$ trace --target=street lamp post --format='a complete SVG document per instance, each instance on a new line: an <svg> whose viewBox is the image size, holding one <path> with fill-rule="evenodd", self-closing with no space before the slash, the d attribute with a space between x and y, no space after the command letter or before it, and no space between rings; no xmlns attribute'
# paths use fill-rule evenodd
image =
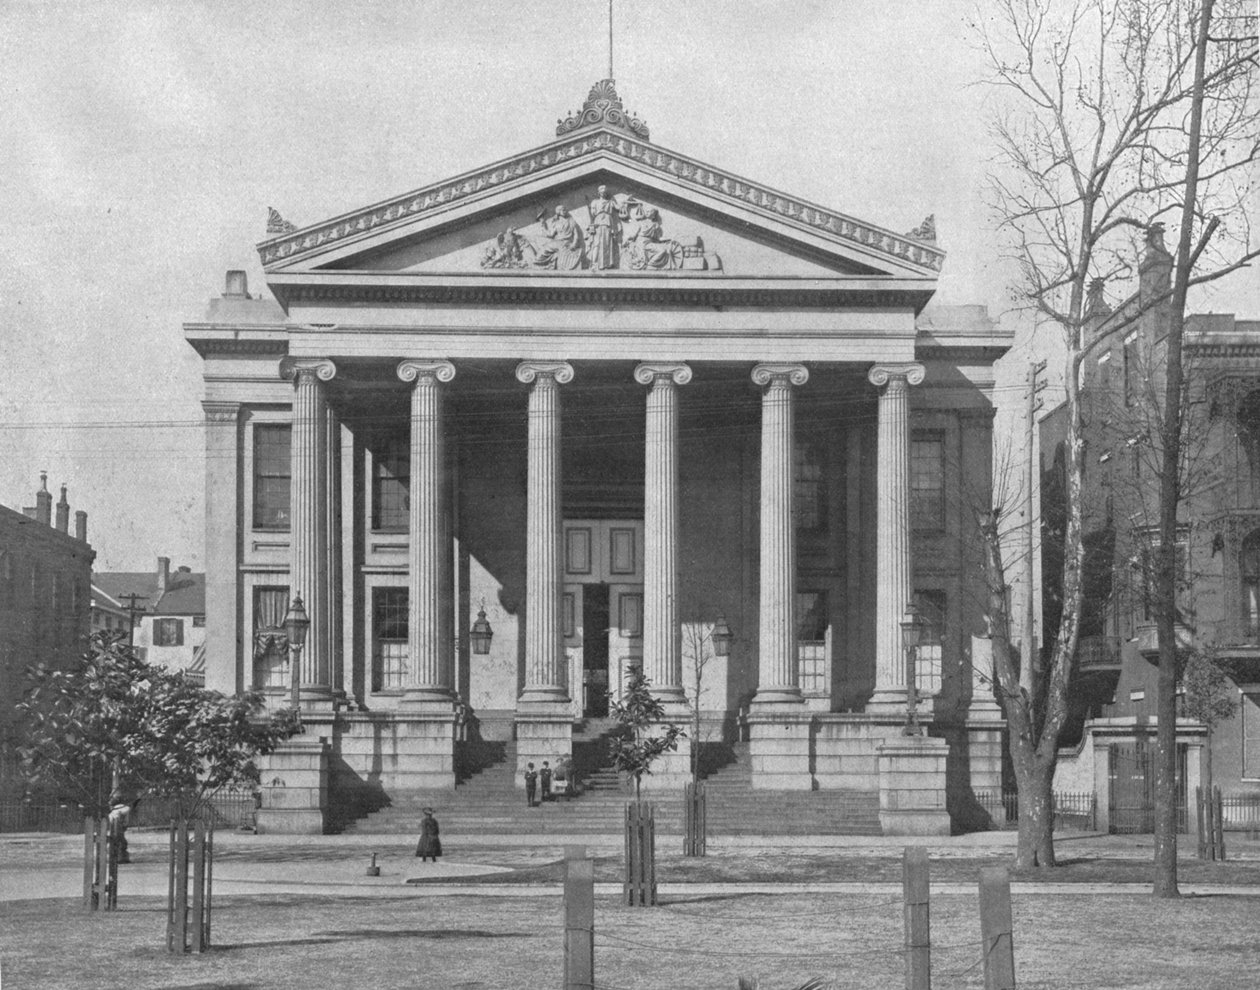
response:
<svg viewBox="0 0 1260 990"><path fill-rule="evenodd" d="M300 656L310 624L310 620L307 614L300 596L295 596L291 602L284 623L289 645L291 668L291 705L296 713L299 709L300 667Z"/></svg>
<svg viewBox="0 0 1260 990"><path fill-rule="evenodd" d="M922 630L922 619L912 602L907 604L905 613L900 623L906 659L906 673L907 701L906 722L902 734L908 736L921 736L917 713L917 676L916 666L917 652Z"/></svg>

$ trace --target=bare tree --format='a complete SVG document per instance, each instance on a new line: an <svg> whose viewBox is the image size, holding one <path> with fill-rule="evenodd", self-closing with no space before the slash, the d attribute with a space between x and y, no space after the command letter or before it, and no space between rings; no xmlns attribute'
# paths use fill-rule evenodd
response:
<svg viewBox="0 0 1260 990"><path fill-rule="evenodd" d="M1132 280L1139 263L1139 242L1152 223L1181 209L1181 227L1170 313L1184 313L1185 289L1245 266L1253 257L1245 207L1245 167L1256 157L1256 111L1251 92L1256 40L1245 0L1210 0L999 0L976 24L994 82L991 129L999 151L990 184L995 217L1021 273L1012 294L1037 320L1039 333L1058 329L1064 350L1066 506L1061 618L1053 646L1043 661L1028 656L1022 685L1006 602L999 507L982 522L997 692L1008 720L1021 811L1017 865L1054 866L1051 790L1060 734L1067 719L1067 692L1079 634L1085 554L1082 525L1083 429L1079 371L1087 352L1088 288L1092 279ZM1168 394L1180 395L1179 368L1170 356ZM1137 321L1151 303L1144 302L1125 318ZM1160 732L1175 730L1161 715ZM1196 247L1187 249L1195 229L1200 232ZM1160 560L1175 552L1165 541ZM1178 415L1165 416L1166 431ZM1195 105L1209 109L1196 118Z"/></svg>
<svg viewBox="0 0 1260 990"><path fill-rule="evenodd" d="M692 678L690 706L691 724L691 773L693 784L700 780L700 762L703 739L702 732L701 696L705 669L715 656L712 640L712 624L692 622L682 625L682 653L684 660L688 661Z"/></svg>

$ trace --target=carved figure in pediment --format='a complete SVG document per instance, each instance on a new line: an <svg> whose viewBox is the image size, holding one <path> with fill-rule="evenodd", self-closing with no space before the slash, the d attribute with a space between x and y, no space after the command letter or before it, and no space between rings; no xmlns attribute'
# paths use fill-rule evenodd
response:
<svg viewBox="0 0 1260 990"><path fill-rule="evenodd" d="M526 252L532 255L538 254L531 242L511 228L502 232L486 247L481 260L481 267L498 269L515 268L526 268L529 264L525 256Z"/></svg>
<svg viewBox="0 0 1260 990"><path fill-rule="evenodd" d="M574 270L582 268L586 259L582 229L578 222L571 217L566 206L562 204L556 207L553 216L544 218L544 213L539 213L537 219L541 221L547 243L538 249L532 263L534 267L558 270Z"/></svg>
<svg viewBox="0 0 1260 990"><path fill-rule="evenodd" d="M619 265L619 251L622 220L626 219L626 209L618 204L608 193L606 185L599 185L596 196L588 205L590 224L587 230L588 248L588 260L592 269L601 270L616 269Z"/></svg>
<svg viewBox="0 0 1260 990"><path fill-rule="evenodd" d="M675 240L664 238L659 210L629 199L627 206L631 220L628 233L623 243L629 268L636 270L673 270L683 267L683 246Z"/></svg>

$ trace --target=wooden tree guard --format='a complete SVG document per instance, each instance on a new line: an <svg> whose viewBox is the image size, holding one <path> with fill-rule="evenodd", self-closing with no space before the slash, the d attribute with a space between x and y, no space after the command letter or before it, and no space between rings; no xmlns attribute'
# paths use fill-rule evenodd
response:
<svg viewBox="0 0 1260 990"><path fill-rule="evenodd" d="M930 876L927 850L922 847L905 847L903 857L903 901L906 955L906 990L931 990L930 939Z"/></svg>
<svg viewBox="0 0 1260 990"><path fill-rule="evenodd" d="M89 910L115 910L117 905L118 837L107 818L84 818L84 853L83 904Z"/></svg>
<svg viewBox="0 0 1260 990"><path fill-rule="evenodd" d="M213 861L213 829L199 819L192 824L191 836L188 820L171 822L168 885L167 950L172 953L203 952L209 947L211 931L211 896Z"/></svg>
<svg viewBox="0 0 1260 990"><path fill-rule="evenodd" d="M1222 861L1226 859L1223 822L1223 804L1222 793L1219 787L1214 787L1212 798L1213 818L1216 858Z"/></svg>
<svg viewBox="0 0 1260 990"><path fill-rule="evenodd" d="M582 856L569 856L566 850L564 898L564 963L563 984L564 990L590 990L595 986L594 975L594 894L593 861Z"/></svg>
<svg viewBox="0 0 1260 990"><path fill-rule="evenodd" d="M1209 860L1225 860L1225 853L1223 819L1223 798L1219 787L1213 787L1210 792L1205 793L1202 787L1196 787L1196 820L1198 835L1197 848L1198 858Z"/></svg>
<svg viewBox="0 0 1260 990"><path fill-rule="evenodd" d="M685 784L685 817L684 856L705 856L707 851L706 838L707 826L705 788L703 783L694 782Z"/></svg>
<svg viewBox="0 0 1260 990"><path fill-rule="evenodd" d="M1011 899L1009 873L1005 867L983 868L980 873L979 891L983 973L985 990L1014 990L1015 986Z"/></svg>
<svg viewBox="0 0 1260 990"><path fill-rule="evenodd" d="M655 848L654 805L637 801L627 805L625 833L625 851L626 877L623 888L625 902L632 906L654 906L657 902L657 896L655 872Z"/></svg>

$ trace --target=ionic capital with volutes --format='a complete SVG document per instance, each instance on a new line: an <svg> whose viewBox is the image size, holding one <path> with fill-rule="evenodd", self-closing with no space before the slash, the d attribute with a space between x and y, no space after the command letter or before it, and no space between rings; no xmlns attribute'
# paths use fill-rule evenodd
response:
<svg viewBox="0 0 1260 990"><path fill-rule="evenodd" d="M686 363L660 363L647 362L638 364L634 370L634 378L639 384L646 385L652 384L659 379L666 379L677 385L686 385L692 378L692 369Z"/></svg>
<svg viewBox="0 0 1260 990"><path fill-rule="evenodd" d="M799 386L803 385L808 381L809 373L807 367L801 364L787 363L774 363L768 362L755 365L751 373L752 382L760 386L764 386L776 381L782 381L790 385Z"/></svg>
<svg viewBox="0 0 1260 990"><path fill-rule="evenodd" d="M325 382L331 381L336 375L337 369L333 361L326 358L300 358L286 357L280 361L280 374L282 378L294 381L295 385L304 379L308 380L315 379Z"/></svg>
<svg viewBox="0 0 1260 990"><path fill-rule="evenodd" d="M531 384L540 378L549 378L559 384L566 384L574 378L574 369L568 362L550 361L523 361L516 367L516 376L519 381L525 384Z"/></svg>
<svg viewBox="0 0 1260 990"><path fill-rule="evenodd" d="M455 366L450 361L444 360L405 359L399 363L396 370L397 376L404 382L436 381L442 383L448 383L452 381L456 374Z"/></svg>
<svg viewBox="0 0 1260 990"><path fill-rule="evenodd" d="M901 362L873 365L868 372L868 379L871 384L881 388L887 385L894 379L900 379L911 385L917 385L922 383L925 377L925 368L922 364L911 362Z"/></svg>

